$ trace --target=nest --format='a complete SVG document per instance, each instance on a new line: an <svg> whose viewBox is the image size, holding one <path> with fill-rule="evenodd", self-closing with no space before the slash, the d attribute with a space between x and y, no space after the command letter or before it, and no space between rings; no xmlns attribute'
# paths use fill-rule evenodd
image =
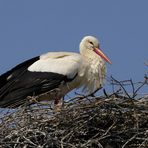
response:
<svg viewBox="0 0 148 148"><path fill-rule="evenodd" d="M5 112L5 115L2 116L0 120L0 147L5 148L21 148L19 147L28 148L144 148L148 147L148 97L147 95L137 98L134 97L142 85L135 90L133 92L132 96L127 93L124 87L121 82L113 81L121 87L117 91L112 93L109 96L104 89L104 96L95 96L94 94L88 95L90 96L79 95L74 98L67 101L64 106L60 112L56 112L52 109L52 105L43 105L39 103L35 105L19 107L18 109Z"/></svg>

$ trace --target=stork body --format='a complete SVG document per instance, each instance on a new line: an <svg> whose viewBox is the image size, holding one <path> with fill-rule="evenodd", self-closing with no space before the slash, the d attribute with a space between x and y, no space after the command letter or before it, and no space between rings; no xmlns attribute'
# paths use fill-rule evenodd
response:
<svg viewBox="0 0 148 148"><path fill-rule="evenodd" d="M103 53L99 48L99 43L96 37L88 36L83 38L80 44L80 54L71 52L50 52L42 55L38 57L33 58L18 65L9 71L5 73L0 76L0 107L16 107L24 103L27 97L37 97L39 101L46 100L55 100L55 104L58 104L60 99L61 98L70 91L76 88L83 87L83 91L90 93L99 88L103 85L103 81L105 77L106 72L105 67L105 61L111 63L107 57Z"/></svg>

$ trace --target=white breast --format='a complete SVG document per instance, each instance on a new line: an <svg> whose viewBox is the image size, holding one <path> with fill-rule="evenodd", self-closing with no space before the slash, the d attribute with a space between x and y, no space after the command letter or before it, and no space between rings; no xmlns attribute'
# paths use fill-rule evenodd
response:
<svg viewBox="0 0 148 148"><path fill-rule="evenodd" d="M83 92L87 93L91 93L102 86L104 83L104 81L106 73L106 69L104 61L100 58L96 57L98 58L90 59L87 61L85 62L87 63L85 68L84 69L82 68L79 74L80 77L83 77L83 83L82 81L83 87Z"/></svg>

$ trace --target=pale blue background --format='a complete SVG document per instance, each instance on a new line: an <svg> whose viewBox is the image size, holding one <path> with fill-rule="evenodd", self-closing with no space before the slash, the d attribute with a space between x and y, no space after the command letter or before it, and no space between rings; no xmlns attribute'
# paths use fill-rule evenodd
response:
<svg viewBox="0 0 148 148"><path fill-rule="evenodd" d="M108 73L108 77L113 76L119 80L123 80L132 78L135 81L142 81L145 73L146 75L148 68L143 63L148 60L148 0L76 0L6 0L1 0L0 3L0 74L8 70L17 64L25 60L49 51L71 51L78 52L79 47L79 43L82 37L86 35L93 35L99 38L101 43L101 47L111 60L113 66L107 65Z"/></svg>

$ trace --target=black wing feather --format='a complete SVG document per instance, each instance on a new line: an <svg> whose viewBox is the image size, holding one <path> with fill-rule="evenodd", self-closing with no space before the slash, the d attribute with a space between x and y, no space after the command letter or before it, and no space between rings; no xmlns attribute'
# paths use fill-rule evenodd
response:
<svg viewBox="0 0 148 148"><path fill-rule="evenodd" d="M22 73L24 73L24 71L26 71L29 66L38 60L39 60L39 56L38 56L36 57L35 57L26 61L25 61L22 63L16 66L10 70L0 76L0 88L1 88L8 82L8 78L11 74L12 76L9 80L9 81L16 78L17 77Z"/></svg>
<svg viewBox="0 0 148 148"><path fill-rule="evenodd" d="M70 81L73 79L67 79L67 77L61 74L54 73L48 72L31 72L27 70L30 65L31 65L38 60L39 60L40 56L33 58L22 63L18 65L12 69L5 73L0 76L0 107L12 107L10 106L16 107L24 103L27 96L33 96L41 94L51 90L58 87L61 83L63 81Z"/></svg>
<svg viewBox="0 0 148 148"><path fill-rule="evenodd" d="M27 96L36 96L38 95L54 89L58 87L61 83L63 81L68 81L67 77L63 75L55 73L47 72L31 72L27 71L25 72L14 79L11 80L4 85L0 90L0 107L12 107L10 106L16 107L24 103Z"/></svg>

